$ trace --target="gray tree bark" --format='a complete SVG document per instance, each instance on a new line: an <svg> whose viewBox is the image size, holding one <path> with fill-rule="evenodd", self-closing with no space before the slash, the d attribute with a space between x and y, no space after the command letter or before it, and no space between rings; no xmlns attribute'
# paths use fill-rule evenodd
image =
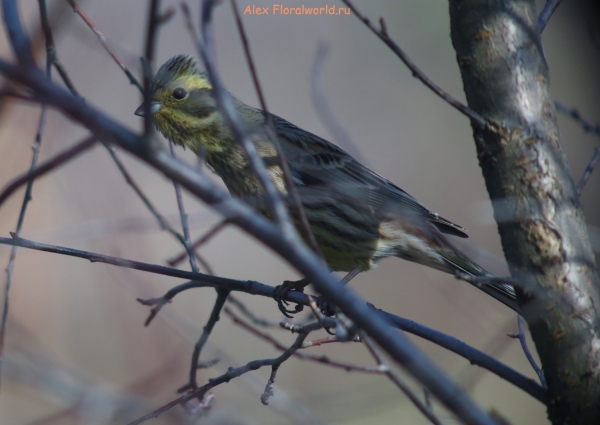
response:
<svg viewBox="0 0 600 425"><path fill-rule="evenodd" d="M543 289L544 295L519 290L518 297L541 359L548 386L548 415L553 424L600 424L600 279L592 251L582 210L565 156L561 150L553 100L549 90L549 74L542 47L533 0L450 0L451 33L469 106L484 117L489 125L485 128L473 125L474 136L479 160L491 199L505 255L513 278Z"/></svg>

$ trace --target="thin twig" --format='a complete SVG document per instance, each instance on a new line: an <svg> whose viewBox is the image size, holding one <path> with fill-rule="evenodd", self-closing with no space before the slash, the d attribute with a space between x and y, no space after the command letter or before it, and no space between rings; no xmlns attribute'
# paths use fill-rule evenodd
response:
<svg viewBox="0 0 600 425"><path fill-rule="evenodd" d="M411 333L449 350L465 358L473 365L477 365L486 369L509 382L532 396L545 405L548 400L546 390L533 380L508 367L494 358L476 349L453 337L442 333L436 330L404 318L399 317L378 309L376 310L389 322L403 331Z"/></svg>
<svg viewBox="0 0 600 425"><path fill-rule="evenodd" d="M268 401L270 397L274 395L274 389L273 391L276 375L281 365L295 353L297 352L304 342L310 331L306 330L302 332L300 332L293 345L280 356L276 360L271 366L272 369L270 377L266 385L263 393L260 398L263 405L268 405Z"/></svg>
<svg viewBox="0 0 600 425"><path fill-rule="evenodd" d="M247 318L254 324L262 327L269 328L280 328L280 322L275 322L267 320L263 318L258 317L251 311L247 308L245 304L240 301L236 296L230 295L228 298L228 302L232 305L236 306L243 315Z"/></svg>
<svg viewBox="0 0 600 425"><path fill-rule="evenodd" d="M271 298L275 296L276 288L254 281L242 281L186 271L163 266L123 259L80 250L35 242L20 238L14 239L0 237L0 244L11 245L86 259L92 262L100 262L117 266L139 270L193 281L178 286L170 290L178 293L193 287L208 286L221 288ZM382 310L374 310L393 326L428 340L449 350L467 359L472 363L488 370L518 387L543 403L547 401L545 391L536 382L524 376L493 358L450 336L410 320L386 312ZM285 297L288 301L305 305L309 304L307 295L296 291L289 291ZM324 322L326 327L334 327L336 322L328 317ZM167 299L172 299L173 295Z"/></svg>
<svg viewBox="0 0 600 425"><path fill-rule="evenodd" d="M302 227L303 232L309 243L309 245L316 254L322 258L323 256L310 226L294 181L287 161L278 139L277 133L275 129L272 117L268 110L265 98L260 84L252 55L250 51L250 47L237 5L236 0L231 0L232 7L248 65L264 116L266 126L265 131L269 140L275 147L287 190Z"/></svg>
<svg viewBox="0 0 600 425"><path fill-rule="evenodd" d="M600 159L600 147L596 147L593 154L580 179L576 186L576 189L578 196L581 196L582 191L590 177L597 163Z"/></svg>
<svg viewBox="0 0 600 425"><path fill-rule="evenodd" d="M2 13L7 33L11 46L20 65L21 65L27 68L35 68L36 64L32 54L31 41L23 29L19 15L16 1L12 0L11 1L3 0L2 3Z"/></svg>
<svg viewBox="0 0 600 425"><path fill-rule="evenodd" d="M74 0L66 0L71 6L76 14L80 16L85 23L94 33L103 47L111 57L114 61L128 77L131 84L134 85L143 93L143 87L122 61L120 61L112 49L108 44L106 38L102 32L98 30L98 29L91 20L77 5Z"/></svg>
<svg viewBox="0 0 600 425"><path fill-rule="evenodd" d="M330 359L326 356L314 355L304 352L298 351L293 355L302 360L306 360L330 366L336 368L342 369L349 372L360 372L370 374L380 374L384 372L378 367L363 366L351 364ZM270 343L275 348L282 351L286 350L286 346L269 334L260 330L244 321L226 306L224 312L233 320L234 324L238 325L257 337ZM299 333L303 332L307 329L312 329L316 330L317 325L321 327L318 322L305 326L295 327L293 333ZM305 348L305 341L300 348Z"/></svg>
<svg viewBox="0 0 600 425"><path fill-rule="evenodd" d="M538 29L541 34L543 32L549 20L557 8L560 4L562 0L547 0L547 1L543 9L538 18Z"/></svg>
<svg viewBox="0 0 600 425"><path fill-rule="evenodd" d="M293 345L288 348L283 354L276 358L257 360L252 361L243 366L236 368L229 368L225 374L209 380L207 384L194 390L187 391L185 394L148 414L128 424L129 425L138 425L151 419L156 418L170 409L176 406L184 403L197 397L200 398L209 390L217 386L230 381L244 374L261 368L267 366L280 365L295 353L303 341L307 334L304 333L299 335Z"/></svg>
<svg viewBox="0 0 600 425"><path fill-rule="evenodd" d="M46 42L47 57L51 58L52 64L69 90L76 95L78 94L69 76L59 60L54 41L52 32L49 21L46 0L38 0L42 29Z"/></svg>
<svg viewBox="0 0 600 425"><path fill-rule="evenodd" d="M328 55L328 48L326 42L319 42L312 67L311 76L311 99L320 121L331 135L336 143L364 165L368 165L366 159L336 116L327 99L324 81L324 65Z"/></svg>
<svg viewBox="0 0 600 425"><path fill-rule="evenodd" d="M541 386L545 389L547 388L547 383L543 371L537 364L529 348L527 343L526 336L523 324L523 319L521 315L518 315L518 331L519 329L518 338L524 353L527 359L532 367L539 378Z"/></svg>
<svg viewBox="0 0 600 425"><path fill-rule="evenodd" d="M15 233L18 237L21 232L28 205L32 198L32 190L41 144L47 109L47 105L42 103L35 139L32 148L32 157L29 171L21 182L15 181L7 189L18 187L22 184L27 183ZM6 269L6 276L2 317L0 325L0 385L4 353L5 339L9 308L14 266L18 246L13 246ZM31 54L30 41L20 27L20 33L9 28L8 32L18 60L24 65L35 67L35 63ZM42 17L42 24L44 28L46 49L46 58L45 77L51 79L51 68L54 61L54 54L55 50L52 37L48 37L51 32L48 25L47 12L44 0L39 0L40 13ZM15 2L2 2L4 19L14 19L13 25L21 26ZM0 205L2 199L0 195Z"/></svg>
<svg viewBox="0 0 600 425"><path fill-rule="evenodd" d="M230 291L226 290L217 290L217 298L215 302L209 319L206 325L204 326L203 331L199 339L196 343L193 351L189 378L190 376L189 384L192 389L196 389L198 387L196 377L201 352L209 337L215 325L219 320L221 311L226 301Z"/></svg>
<svg viewBox="0 0 600 425"><path fill-rule="evenodd" d="M230 220L224 219L211 229L204 235L198 238L191 246L192 250L196 251L195 250L207 242L226 226ZM172 258L167 260L167 264L171 266L176 266L180 262L184 260L188 254L186 251L184 251ZM209 267L204 266L209 274L213 274Z"/></svg>
<svg viewBox="0 0 600 425"><path fill-rule="evenodd" d="M563 104L559 102L555 101L555 106L556 110L570 117L579 123L582 127L585 132L590 132L594 133L600 137L600 124L595 124L589 121L582 117L579 111L575 108L570 108Z"/></svg>
<svg viewBox="0 0 600 425"><path fill-rule="evenodd" d="M324 338L315 340L305 341L302 347L302 349L310 348L327 344L334 343L363 342L358 335L354 335L352 339L340 339L336 336L331 336Z"/></svg>
<svg viewBox="0 0 600 425"><path fill-rule="evenodd" d="M111 47L109 46L105 36L96 27L92 21L77 5L74 0L67 0L73 9L73 10L86 24L94 33L100 42L100 43L119 67L125 74L129 78L129 82L138 88L143 94L144 89L137 79L125 65L123 62L121 62Z"/></svg>
<svg viewBox="0 0 600 425"><path fill-rule="evenodd" d="M104 144L115 163L128 184L132 187L135 192L159 223L161 229L166 230L182 244L186 249L187 247L184 236L173 229L152 204L132 178L112 148L106 144ZM136 86L143 94L143 88L134 76L124 64L116 55L107 43L106 39L102 32L98 29L88 16L75 4L74 0L67 0L74 10L84 21L95 34L104 48L129 79L130 83ZM166 12L156 18L157 20L156 25L161 25L165 23L172 17L175 12L174 7L170 7ZM208 273L212 274L212 269L200 255L194 252L195 257ZM69 89L75 94L77 94L67 75L60 74Z"/></svg>
<svg viewBox="0 0 600 425"><path fill-rule="evenodd" d="M393 372L376 346L364 332L360 332L360 336L366 345L371 354L375 359L379 366L386 370L385 373L388 377L409 399L421 413L431 421L434 425L442 425L442 423L433 412L430 406L422 403L415 393L403 382L397 374Z"/></svg>
<svg viewBox="0 0 600 425"><path fill-rule="evenodd" d="M145 138L150 138L154 128L152 121L153 117L151 110L151 86L153 74L152 69L154 60L157 32L159 24L159 10L161 0L150 0L150 4L148 13L146 39L144 53L144 58L142 62L143 76L143 90L144 133Z"/></svg>
<svg viewBox="0 0 600 425"><path fill-rule="evenodd" d="M217 290L217 297L212 312L206 325L204 326L203 331L193 350L189 375L189 380L188 384L189 388L194 389L198 387L196 378L198 370L199 360L201 352L209 337L216 323L219 319L221 311L229 295L230 291L226 290ZM191 268L194 273L199 272L195 259L194 251L192 247L187 214L185 211L180 185L175 181L173 181L182 228L184 236L184 245L187 252ZM171 156L176 159L174 145L170 140L169 144Z"/></svg>
<svg viewBox="0 0 600 425"><path fill-rule="evenodd" d="M264 192L263 197L267 206L274 214L276 221L281 229L282 235L288 242L295 245L303 243L300 239L296 230L291 221L284 203L281 194L270 179L263 162L250 138L246 133L237 113L230 94L224 90L216 70L212 25L212 10L214 6L214 0L203 0L201 9L202 21L202 41L198 40L197 44L200 48L199 53L203 61L212 86L212 93L217 103L219 109L232 132L235 139L242 147L249 161L251 169L258 180ZM190 34L195 35L188 9L187 22L188 28L191 28Z"/></svg>
<svg viewBox="0 0 600 425"><path fill-rule="evenodd" d="M153 205L148 198L140 189L117 156L113 148L106 144L103 144L107 149L113 160L126 181L133 189L151 213L157 220L162 230L166 230L181 243L186 248L186 244L184 236L175 231ZM139 83L125 65L118 58L114 52L107 43L105 37L84 13L74 2L74 0L67 0L74 10L84 21L88 26L94 32L105 49L129 79L132 84L143 90ZM54 55L53 62L67 88L75 95L79 95L65 70L59 62L54 49ZM163 15L158 17L157 25L166 23L175 13L175 7L170 7ZM201 256L194 252L195 257L210 274L212 274L211 268ZM48 26L47 37L52 36ZM42 14L42 22L44 22L44 14Z"/></svg>
<svg viewBox="0 0 600 425"><path fill-rule="evenodd" d="M112 148L105 144L113 160L124 177L126 181L133 189L142 201L159 223L161 229L166 230L181 242L184 247L186 246L184 237L173 229L144 194L123 165ZM129 79L131 84L136 86L143 94L143 88L134 76L109 46L104 35L95 25L87 15L75 4L74 0L67 0L74 10L95 34L104 48ZM159 16L151 15L156 17L155 23L148 35L153 41L154 36L153 33L157 25L161 25L165 23L173 16L175 9L171 6L163 15ZM208 271L210 268L202 258L196 254L197 258ZM148 40L147 47L152 53L154 48ZM73 93L75 89L68 85Z"/></svg>
<svg viewBox="0 0 600 425"><path fill-rule="evenodd" d="M191 240L187 214L184 207L182 194L180 186L177 182L173 181L174 189L176 197L178 208L180 215L180 219L183 232L184 240L184 246L187 252L190 264L192 271L196 273L199 271L195 258L194 251L191 245ZM176 155L173 143L169 142L170 150L172 157L176 159Z"/></svg>
<svg viewBox="0 0 600 425"><path fill-rule="evenodd" d="M350 0L342 0L364 24L388 46L405 64L411 71L413 76L421 81L435 93L444 100L460 112L469 118L478 126L484 128L488 128L489 126L485 119L475 111L457 100L432 81L426 74L417 67L408 56L388 35L383 18L380 19L381 30L378 30L372 25L369 19L358 10Z"/></svg>
<svg viewBox="0 0 600 425"><path fill-rule="evenodd" d="M172 302L172 299L179 293L189 289L196 288L212 287L211 284L204 282L190 281L176 286L172 288L163 296L159 298L152 298L148 299L136 298L137 301L144 305L152 307L151 312L144 325L147 327L165 305Z"/></svg>
<svg viewBox="0 0 600 425"><path fill-rule="evenodd" d="M117 144L161 172L169 178L175 179L193 194L206 202L242 229L257 238L284 258L313 283L316 289L332 301L360 327L366 331L394 360L406 366L408 372L431 390L435 397L468 425L493 424L494 420L480 408L430 360L401 334L397 332L380 316L371 311L358 296L344 288L336 279L329 275L319 258L298 237L290 238L296 233L292 226L290 233L257 213L254 209L237 199L230 197L212 181L199 174L189 165L175 160L163 149L149 145L146 139L135 134L96 108L74 97L57 85L47 80L40 71L34 68L14 65L0 59L0 73L13 81L18 82L32 90L40 97L92 131L102 141ZM21 36L23 29L8 18L3 21L9 32ZM1 0L10 3L16 11L15 0Z"/></svg>
<svg viewBox="0 0 600 425"><path fill-rule="evenodd" d="M21 184L26 181L27 185L19 216L15 234L17 238L21 231L28 205L32 198L31 196L35 170L39 155L39 151L41 142L41 134L45 120L46 110L46 106L43 105L39 120L37 133L35 141L32 147L33 153L30 167L30 171L26 174L27 178L12 187L17 187ZM17 246L12 246L8 264L6 268L6 278L4 294L4 301L2 315L2 321L0 325L0 376L2 371L2 360L4 356L4 345L10 300L10 296L12 284L13 273L17 250Z"/></svg>
<svg viewBox="0 0 600 425"><path fill-rule="evenodd" d="M149 199L143 192L118 157L114 149L106 144L104 144L120 172L123 176L126 182L134 191L157 221L161 229L165 230L181 243L185 247L185 237L175 230L152 203ZM193 252L196 258L196 259L209 274L213 274L212 270L209 264L194 250ZM187 257L187 250L182 255L182 259ZM166 263L173 265L168 262Z"/></svg>
<svg viewBox="0 0 600 425"><path fill-rule="evenodd" d="M63 165L93 146L97 140L95 136L89 136L76 144L42 163L42 164L36 167L32 167L29 172L23 174L15 178L5 186L3 190L0 193L0 207L8 198L8 197L24 184L29 182ZM30 190L29 185L27 190Z"/></svg>
<svg viewBox="0 0 600 425"><path fill-rule="evenodd" d="M123 165L112 148L104 144L117 167L127 182L132 188L158 222L162 230L166 230L182 244L187 249L185 238L171 227L149 200L144 194ZM74 0L66 0L73 8L73 9L96 35L100 43L129 79L130 83L134 85L143 93L143 88L132 73L118 57L108 44L104 35L94 24L88 16L75 4ZM165 13L156 16L156 26L164 24L172 17L175 12L175 8L171 7ZM201 256L194 252L195 257L202 265L207 272L212 274L211 268ZM65 83L74 94L78 94L73 87L66 80ZM150 49L154 48L150 45Z"/></svg>

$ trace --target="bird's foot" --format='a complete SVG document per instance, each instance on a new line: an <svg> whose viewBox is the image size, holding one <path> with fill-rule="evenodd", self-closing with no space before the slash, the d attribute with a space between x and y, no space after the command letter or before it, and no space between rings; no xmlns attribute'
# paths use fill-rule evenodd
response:
<svg viewBox="0 0 600 425"><path fill-rule="evenodd" d="M296 304L293 310L285 308L289 303L285 299L288 293L293 290L300 292L304 292L304 288L310 283L306 277L302 279L297 281L284 281L282 285L278 285L275 292L274 299L277 301L279 309L283 315L289 318L293 318L292 315L300 312L305 308L302 304Z"/></svg>
<svg viewBox="0 0 600 425"><path fill-rule="evenodd" d="M335 316L336 312L336 306L329 299L324 296L319 296L316 301L319 308L322 313L327 316L331 317Z"/></svg>

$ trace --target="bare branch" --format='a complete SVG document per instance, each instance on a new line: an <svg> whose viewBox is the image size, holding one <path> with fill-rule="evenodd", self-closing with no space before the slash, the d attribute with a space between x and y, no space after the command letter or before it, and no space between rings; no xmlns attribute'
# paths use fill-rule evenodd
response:
<svg viewBox="0 0 600 425"><path fill-rule="evenodd" d="M157 31L160 19L159 14L160 0L150 0L150 4L148 13L146 39L144 53L144 58L142 62L143 76L143 88L144 134L147 138L151 136L154 128L150 102L152 94L150 89L153 75L152 67L154 59Z"/></svg>
<svg viewBox="0 0 600 425"><path fill-rule="evenodd" d="M195 260L195 256L194 251L191 244L191 240L188 221L188 217L183 203L183 199L180 186L177 182L173 181L174 189L176 196L177 203L180 216L181 224L183 232L184 240L184 246L187 252L191 268L194 273L197 273L199 271ZM172 157L176 159L176 155L173 143L169 141L169 146Z"/></svg>
<svg viewBox="0 0 600 425"><path fill-rule="evenodd" d="M31 43L29 38L24 31L20 19L17 6L15 0L2 0L2 6L3 18L12 49L20 64L27 67L36 67L35 61L32 55L31 48Z"/></svg>
<svg viewBox="0 0 600 425"><path fill-rule="evenodd" d="M195 252L195 250L207 242L226 226L228 224L228 220L224 219L215 226L204 235L200 237L191 245L191 249ZM184 259L188 256L186 250L175 257L167 260L167 264L171 266L175 266ZM213 274L208 267L207 271L209 274Z"/></svg>
<svg viewBox="0 0 600 425"><path fill-rule="evenodd" d="M281 322L270 321L259 317L249 310L245 304L241 302L238 298L230 294L228 301L230 305L235 305L241 313L255 325L267 328L277 328L281 327Z"/></svg>
<svg viewBox="0 0 600 425"><path fill-rule="evenodd" d="M269 140L275 147L280 166L283 174L287 191L302 226L302 230L308 241L311 248L318 256L323 257L323 256L309 224L287 161L278 139L273 122L272 118L268 110L252 57L249 44L238 9L236 0L231 0L232 7L248 65L264 116L266 125L266 133Z"/></svg>
<svg viewBox="0 0 600 425"><path fill-rule="evenodd" d="M281 195L270 179L264 164L251 140L244 130L230 95L223 87L217 74L214 59L214 44L212 38L212 22L211 22L213 2L209 0L202 2L202 42L196 35L188 8L182 4L182 9L190 34L195 40L195 44L202 59L212 87L212 93L223 116L235 139L243 148L252 170L258 179L264 192L264 199L269 209L273 212L277 222L281 227L283 235L292 243L302 243L291 221Z"/></svg>
<svg viewBox="0 0 600 425"><path fill-rule="evenodd" d="M410 320L393 315L382 310L377 309L378 312L391 323L406 332L408 332L430 341L447 349L469 360L470 363L484 368L502 378L526 392L544 404L548 403L548 398L544 389L533 380L524 376L500 362L494 358L476 349L453 337L444 334L436 330Z"/></svg>
<svg viewBox="0 0 600 425"><path fill-rule="evenodd" d="M215 325L219 320L221 311L229 295L230 291L228 290L217 290L217 298L213 307L213 309L207 324L204 326L203 331L193 350L189 379L189 384L192 389L196 389L198 387L196 377L201 352L209 337Z"/></svg>
<svg viewBox="0 0 600 425"><path fill-rule="evenodd" d="M86 24L94 33L100 42L102 46L107 52L113 60L121 69L126 75L128 77L131 84L134 85L143 93L143 87L125 65L122 61L120 61L112 49L108 44L106 38L102 32L98 30L98 29L91 20L77 5L74 0L66 0L71 6L76 14L79 15Z"/></svg>
<svg viewBox="0 0 600 425"><path fill-rule="evenodd" d="M56 70L67 87L71 92L77 95L77 93L71 80L66 71L59 60L50 25L49 20L46 2L45 0L38 0L38 4L39 6L42 30L43 31L46 44L46 53L47 55L46 72L49 76L50 72L49 67L53 65Z"/></svg>
<svg viewBox="0 0 600 425"><path fill-rule="evenodd" d="M200 398L211 389L217 386L230 381L235 378L251 371L259 369L266 366L280 365L297 351L298 347L303 341L307 334L302 332L297 338L293 345L288 348L282 355L276 358L257 360L252 361L243 366L236 368L231 368L224 374L218 377L210 379L208 383L203 386L196 389L188 391L183 395L158 409L128 424L129 425L137 425L159 416L170 409L176 406L184 403L195 398Z"/></svg>
<svg viewBox="0 0 600 425"><path fill-rule="evenodd" d="M590 132L594 133L600 137L600 124L595 124L585 119L576 108L570 108L563 104L555 101L554 104L557 111L562 113L570 117L579 123L582 127L585 132Z"/></svg>
<svg viewBox="0 0 600 425"><path fill-rule="evenodd" d="M537 22L539 31L541 34L544 30L547 24L554 12L560 4L562 0L547 0L547 1L542 11L539 16Z"/></svg>
<svg viewBox="0 0 600 425"><path fill-rule="evenodd" d="M52 158L47 160L39 166L33 165L28 173L25 173L15 178L5 186L0 195L0 206L5 202L8 197L24 184L32 181L36 178L45 174L55 169L80 155L82 153L93 146L97 140L95 136L89 136L71 147L56 155ZM28 186L29 193L32 189Z"/></svg>
<svg viewBox="0 0 600 425"><path fill-rule="evenodd" d="M169 178L176 180L192 193L202 199L234 223L253 235L277 252L313 283L318 291L331 300L359 326L369 333L396 361L407 366L407 370L431 390L436 397L467 424L494 424L494 420L474 404L464 392L447 378L443 372L409 342L403 335L399 334L382 319L371 311L359 298L328 274L320 259L296 236L294 243L288 235L296 233L291 224L291 232L285 231L257 214L254 210L240 201L229 197L212 182L200 175L190 167L175 160L157 145L135 135L92 106L67 94L59 87L44 79L36 69L16 67L0 60L0 73L30 88L45 100L58 107L65 113L91 130L102 141L118 144L160 171ZM210 11L205 11L204 17L210 19ZM15 0L2 0L8 3ZM12 22L5 22L9 27ZM221 86L213 84L213 88Z"/></svg>
<svg viewBox="0 0 600 425"><path fill-rule="evenodd" d="M377 30L371 23L369 19L358 10L350 0L342 0L364 24L388 46L405 64L411 71L413 76L421 81L436 94L460 112L469 118L471 122L480 127L485 128L489 127L487 122L483 117L467 106L457 100L432 81L429 77L416 66L408 56L389 36L386 29L384 18L380 18L381 29Z"/></svg>
<svg viewBox="0 0 600 425"><path fill-rule="evenodd" d="M14 180L3 193L8 193L26 182L27 186L21 208L15 233L19 237L22 228L28 205L32 198L32 191L42 138L47 110L47 106L42 104L35 140L32 146L32 157L29 172L22 180ZM11 22L7 27L12 46L19 61L25 66L35 67L29 39L22 29L15 2L7 1L2 3L4 19L6 23ZM0 375L2 371L2 361L4 354L4 346L10 301L14 264L16 259L17 247L13 245L6 270L6 278L2 316L0 327ZM45 1L39 0L39 6L45 35L46 53L46 71L45 76L49 81L51 77L51 69L55 56L55 49L48 22ZM0 194L0 206L2 202L2 194Z"/></svg>
<svg viewBox="0 0 600 425"><path fill-rule="evenodd" d="M274 298L277 288L254 281L242 281L180 270L158 265L155 265L78 250L29 241L21 238L17 239L0 238L0 244L12 245L86 259L92 262L101 262L118 266L135 269L178 278L194 280L172 288L162 298L147 300L137 300L143 304L156 307L158 310L180 292L192 288L211 286L270 298ZM518 387L543 403L547 401L545 391L531 379L527 378L493 358L450 336L407 319L368 306L372 309L391 325L437 344L465 358L472 363L488 370ZM286 293L286 299L292 302L309 306L308 295L295 291ZM326 317L323 321L324 327L335 327L335 320ZM148 317L147 324L155 316Z"/></svg>
<svg viewBox="0 0 600 425"><path fill-rule="evenodd" d="M380 374L384 372L380 368L375 367L356 365L348 363L336 361L331 359L326 356L314 355L299 351L292 354L299 359L306 360L322 364L336 368L342 369L349 372L359 372L371 374ZM274 348L283 351L287 349L285 345L269 334L260 330L244 321L226 306L224 311L233 321L237 325L241 327L257 337L273 345ZM300 333L304 332L308 329L316 330L315 327L320 328L319 324L316 322L307 327L303 326L296 329L294 333ZM303 349L306 341L298 348Z"/></svg>
<svg viewBox="0 0 600 425"><path fill-rule="evenodd" d="M578 196L581 196L582 191L590 177L597 163L600 158L600 147L596 147L593 154L580 179L576 186Z"/></svg>
<svg viewBox="0 0 600 425"><path fill-rule="evenodd" d="M530 350L527 343L522 317L519 315L517 320L518 322L518 331L519 329L518 338L520 343L526 357L535 372L538 376L541 384L543 388L547 389L547 384L542 370L536 363Z"/></svg>
<svg viewBox="0 0 600 425"><path fill-rule="evenodd" d="M596 402L600 397L600 370L596 359L600 357L600 279L583 212L561 142L549 83L550 75L539 33L534 1L506 0L501 2L473 0L450 0L451 32L468 104L496 127L497 131L473 127L475 146L491 200L503 199L515 218L509 222L498 221L498 230L512 277L517 281L527 281L539 286L555 303L546 304L546 308L530 305L528 295L516 290L523 317L527 320L548 384L548 416L553 423L587 424L600 422L600 411ZM495 213L500 213L498 206L494 204Z"/></svg>
<svg viewBox="0 0 600 425"><path fill-rule="evenodd" d="M331 135L336 143L364 165L368 165L366 160L354 142L345 129L340 123L327 100L323 74L325 61L328 55L328 47L324 42L320 42L317 48L311 72L311 99L320 121Z"/></svg>
<svg viewBox="0 0 600 425"><path fill-rule="evenodd" d="M372 355L380 366L387 370L385 373L392 382L404 393L420 412L434 424L437 425L442 425L442 423L433 412L430 406L422 403L420 399L416 395L400 378L397 374L392 371L377 347L365 333L361 337Z"/></svg>

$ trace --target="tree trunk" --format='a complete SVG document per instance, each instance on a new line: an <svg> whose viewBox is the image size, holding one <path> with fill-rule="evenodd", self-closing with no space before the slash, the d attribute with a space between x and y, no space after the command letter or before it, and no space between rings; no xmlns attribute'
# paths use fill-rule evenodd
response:
<svg viewBox="0 0 600 425"><path fill-rule="evenodd" d="M600 424L600 337L599 332L600 282L581 207L565 156L561 150L553 100L549 91L549 77L541 42L534 0L450 0L451 33L469 106L484 117L489 124L488 128L473 127L478 157L492 202L505 255L513 277L520 281L532 282L547 294L548 298L517 292L541 360L548 386L548 415L553 424Z"/></svg>

